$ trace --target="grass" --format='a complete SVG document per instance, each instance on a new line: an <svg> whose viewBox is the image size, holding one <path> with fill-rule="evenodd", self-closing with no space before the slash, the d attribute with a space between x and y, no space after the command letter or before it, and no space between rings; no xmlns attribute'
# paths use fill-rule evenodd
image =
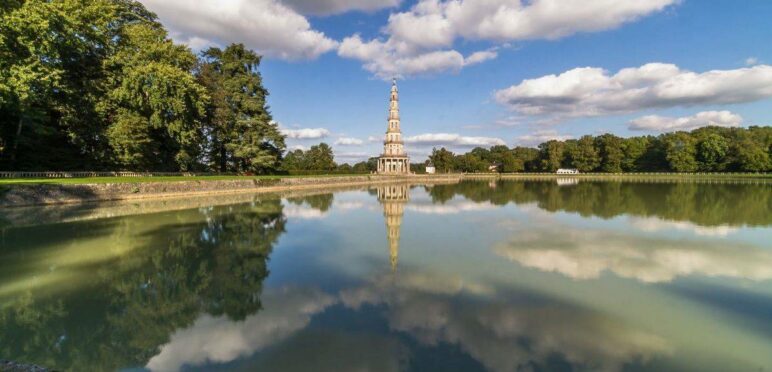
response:
<svg viewBox="0 0 772 372"><path fill-rule="evenodd" d="M162 182L203 181L234 180L267 180L285 178L326 177L333 177L361 175L364 174L336 174L334 175L278 175L256 176L220 176L216 175L208 176L168 176L146 177L96 177L74 178L16 178L4 179L0 178L0 185L44 184L89 184L112 183L139 183Z"/></svg>
<svg viewBox="0 0 772 372"><path fill-rule="evenodd" d="M233 180L268 180L286 178L331 177L356 176L363 176L368 174L330 174L328 175L277 175L255 176L218 175L204 176L166 176L144 177L97 177L75 178L18 178L6 179L0 178L0 191L5 186L29 184L89 184L112 183L138 183L161 182L202 181ZM625 173L617 174L595 173L583 173L578 175L563 175L559 177L585 177L589 178L606 177L627 177L650 178L665 177L674 178L743 178L772 179L772 173L689 173L685 174L673 173ZM550 173L507 173L503 174L487 173L481 173L476 175L505 176L558 176Z"/></svg>

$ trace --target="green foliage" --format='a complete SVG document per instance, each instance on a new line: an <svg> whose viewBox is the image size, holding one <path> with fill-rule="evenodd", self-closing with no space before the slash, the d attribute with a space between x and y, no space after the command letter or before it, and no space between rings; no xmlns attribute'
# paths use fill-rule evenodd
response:
<svg viewBox="0 0 772 372"><path fill-rule="evenodd" d="M553 140L547 142L539 145L539 156L541 169L548 172L556 172L561 166L564 159L564 142Z"/></svg>
<svg viewBox="0 0 772 372"><path fill-rule="evenodd" d="M309 150L305 151L298 149L287 153L283 159L281 168L286 171L335 171L338 167L334 160L334 155L331 147L325 143L321 143L318 145L312 146ZM359 165L361 170L362 165Z"/></svg>
<svg viewBox="0 0 772 372"><path fill-rule="evenodd" d="M624 159L623 140L619 137L609 134L603 134L595 139L597 148L601 158L601 171L612 173L617 173L622 171L622 163Z"/></svg>
<svg viewBox="0 0 772 372"><path fill-rule="evenodd" d="M584 172L589 172L598 168L601 163L601 159L598 150L596 150L592 136L584 136L577 141L575 146L567 152L570 158L572 167Z"/></svg>
<svg viewBox="0 0 772 372"><path fill-rule="evenodd" d="M667 159L670 169L677 172L695 172L698 168L698 164L696 160L696 146L694 138L685 132L675 132L666 134L662 136L662 140L665 146L666 159Z"/></svg>
<svg viewBox="0 0 772 372"><path fill-rule="evenodd" d="M438 173L446 173L450 172L454 170L454 154L443 147L444 148L439 149L433 148L431 155L429 155L429 159L434 166Z"/></svg>
<svg viewBox="0 0 772 372"><path fill-rule="evenodd" d="M510 150L505 146L494 146L489 149L476 148L465 154L455 155L444 149L434 149L429 158L435 165L442 164L437 171L482 172L490 165L499 165L498 172L553 172L562 167L575 168L582 172L661 172L665 171L686 172L720 172L725 171L748 172L772 172L772 127L752 127L746 128L703 127L690 132L667 133L656 137L648 136L621 138L611 134L604 134L598 137L584 136L577 140L557 141L553 140L540 144L538 148L516 147Z"/></svg>
<svg viewBox="0 0 772 372"><path fill-rule="evenodd" d="M271 118L265 100L267 94L257 69L261 58L241 45L231 45L223 51L213 48L203 55L200 63L187 47L173 43L154 15L135 0L13 0L0 5L0 170L118 169L166 171L215 169L224 171L265 173L275 170L284 149L284 138ZM225 157L228 167L220 166Z"/></svg>
<svg viewBox="0 0 772 372"><path fill-rule="evenodd" d="M284 138L279 131L277 124L273 122L266 103L267 91L262 85L262 78L257 70L261 59L258 55L247 49L241 44L232 44L225 49L211 48L203 53L203 61L198 76L201 83L206 86L212 97L208 109L206 131L211 140L208 150L208 156L221 172L230 171L246 171L263 173L278 169L280 157L285 148Z"/></svg>

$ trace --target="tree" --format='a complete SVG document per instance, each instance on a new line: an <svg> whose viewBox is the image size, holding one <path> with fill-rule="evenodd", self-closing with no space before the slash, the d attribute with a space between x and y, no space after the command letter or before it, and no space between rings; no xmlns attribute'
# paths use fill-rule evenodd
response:
<svg viewBox="0 0 772 372"><path fill-rule="evenodd" d="M306 156L302 149L296 149L296 150L288 152L285 156L282 163L282 169L287 170L299 170L308 169Z"/></svg>
<svg viewBox="0 0 772 372"><path fill-rule="evenodd" d="M514 172L524 172L522 171L534 172L539 170L539 157L540 153L538 149L523 147L517 147L512 150L512 154L514 158L513 169Z"/></svg>
<svg viewBox="0 0 772 372"><path fill-rule="evenodd" d="M277 124L273 122L266 103L267 91L262 85L262 79L258 70L261 57L241 44L232 44L224 50L217 48L211 48L202 53L203 62L197 78L207 89L212 98L207 109L207 133L210 137L209 156L217 165L220 171L224 172L230 169L236 171L249 171L263 173L276 169L285 146L284 137L279 131Z"/></svg>
<svg viewBox="0 0 772 372"><path fill-rule="evenodd" d="M328 171L334 170L338 167L334 161L334 155L331 147L325 143L321 143L318 145L312 146L305 154L307 166L307 170Z"/></svg>
<svg viewBox="0 0 772 372"><path fill-rule="evenodd" d="M739 170L749 172L762 172L772 170L772 162L770 156L769 150L762 147L760 143L756 140L747 131L738 133L733 146L733 159L734 167Z"/></svg>
<svg viewBox="0 0 772 372"><path fill-rule="evenodd" d="M436 171L439 173L446 173L450 172L454 170L454 154L443 147L444 148L439 149L433 148L431 155L429 155L429 159L435 167Z"/></svg>
<svg viewBox="0 0 772 372"><path fill-rule="evenodd" d="M641 160L646 152L649 144L649 137L632 137L624 139L622 143L623 157L621 165L623 171L632 172L641 170Z"/></svg>
<svg viewBox="0 0 772 372"><path fill-rule="evenodd" d="M601 158L601 164L600 169L605 172L614 173L618 173L622 171L622 163L624 158L623 141L620 137L608 133L597 137L596 140L596 146Z"/></svg>
<svg viewBox="0 0 772 372"><path fill-rule="evenodd" d="M593 137L588 135L582 137L576 142L576 146L569 152L569 155L572 160L572 166L582 172L590 172L596 169L600 165L601 161L598 151L595 149L595 145Z"/></svg>
<svg viewBox="0 0 772 372"><path fill-rule="evenodd" d="M96 100L100 93L102 60L110 48L118 23L113 22L118 6L107 0L90 1L86 6L82 1L72 0L49 1L31 0L27 1L4 1L0 13L0 166L12 169L28 169L41 168L42 163L65 167L75 162L75 158L85 154L91 159L100 156L94 152L101 139L99 123L93 113Z"/></svg>
<svg viewBox="0 0 772 372"><path fill-rule="evenodd" d="M697 156L698 166L701 171L712 172L721 171L725 169L727 161L727 155L729 151L729 143L725 138L715 133L711 133L700 139L697 145Z"/></svg>
<svg viewBox="0 0 772 372"><path fill-rule="evenodd" d="M100 106L102 116L109 124L107 135L118 163L130 169L147 170L192 170L198 162L203 136L201 125L205 112L205 106L209 98L204 88L198 84L189 72L196 64L195 56L185 47L173 44L167 37L165 30L147 24L136 24L125 28L118 52L105 62L110 72L108 93Z"/></svg>
<svg viewBox="0 0 772 372"><path fill-rule="evenodd" d="M551 140L547 142L539 145L539 149L540 169L549 172L555 172L560 168L564 158L564 143L556 140Z"/></svg>
<svg viewBox="0 0 772 372"><path fill-rule="evenodd" d="M365 161L355 163L352 169L353 173L368 173L372 171L369 168L368 163Z"/></svg>
<svg viewBox="0 0 772 372"><path fill-rule="evenodd" d="M698 164L695 157L696 153L696 148L694 139L688 132L676 132L663 135L662 140L665 146L665 155L671 170L678 172L695 172L698 168Z"/></svg>

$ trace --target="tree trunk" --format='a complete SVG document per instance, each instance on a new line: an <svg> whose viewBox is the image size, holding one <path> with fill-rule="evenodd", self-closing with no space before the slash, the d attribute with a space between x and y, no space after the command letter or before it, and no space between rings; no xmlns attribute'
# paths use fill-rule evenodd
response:
<svg viewBox="0 0 772 372"><path fill-rule="evenodd" d="M19 139L22 131L23 123L23 116L20 116L19 119L15 137L14 138L11 154L11 159L10 159L12 163L15 162Z"/></svg>
<svg viewBox="0 0 772 372"><path fill-rule="evenodd" d="M220 172L223 173L227 171L227 156L226 149L224 144L220 144Z"/></svg>

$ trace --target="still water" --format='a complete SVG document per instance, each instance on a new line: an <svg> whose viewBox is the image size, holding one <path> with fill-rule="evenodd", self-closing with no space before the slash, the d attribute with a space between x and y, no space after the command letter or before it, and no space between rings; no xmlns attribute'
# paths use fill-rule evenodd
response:
<svg viewBox="0 0 772 372"><path fill-rule="evenodd" d="M466 181L458 184L396 185L328 192L225 196L129 203L1 210L0 220L0 358L71 371L151 370L264 371L514 371L518 370L669 371L772 371L772 184L737 181L724 183L598 182L553 179L525 181Z"/></svg>

